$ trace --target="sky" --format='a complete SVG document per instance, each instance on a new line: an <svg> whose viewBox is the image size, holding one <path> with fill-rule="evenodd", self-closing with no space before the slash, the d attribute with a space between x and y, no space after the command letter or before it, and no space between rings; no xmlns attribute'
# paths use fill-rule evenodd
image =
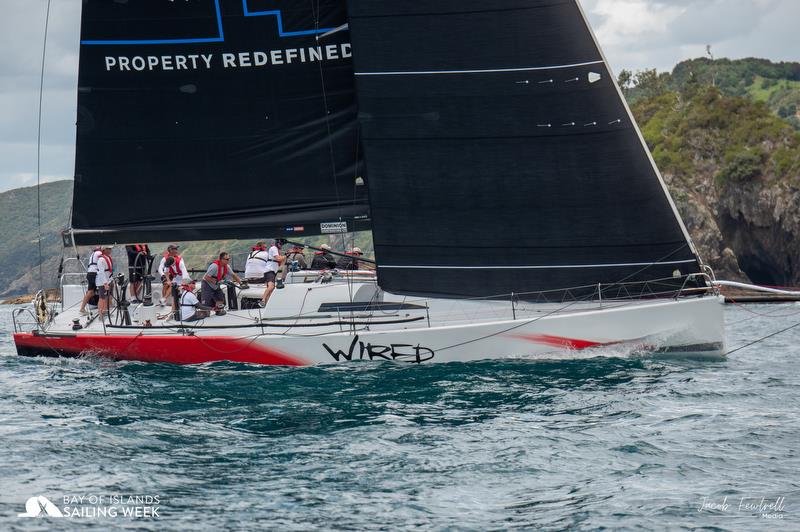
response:
<svg viewBox="0 0 800 532"><path fill-rule="evenodd" d="M682 60L705 55L706 44L710 44L715 57L761 57L777 61L800 61L800 0L580 0L614 71L653 68L666 71ZM0 0L3 15L0 19L0 191L36 184L37 168L37 134L39 91L47 0ZM74 171L74 154L79 33L81 0L51 0L42 104L40 176L43 182L71 178Z"/></svg>

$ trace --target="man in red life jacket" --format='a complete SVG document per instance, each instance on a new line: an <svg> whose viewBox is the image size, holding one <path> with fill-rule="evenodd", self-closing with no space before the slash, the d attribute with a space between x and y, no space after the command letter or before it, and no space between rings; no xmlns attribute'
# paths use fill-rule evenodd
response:
<svg viewBox="0 0 800 532"><path fill-rule="evenodd" d="M108 245L103 246L102 255L99 256L97 263L97 272L96 281L99 297L98 310L101 320L108 311L111 294L111 284L113 284L113 263L111 255L114 246Z"/></svg>
<svg viewBox="0 0 800 532"><path fill-rule="evenodd" d="M332 269L336 268L336 261L333 255L328 251L332 248L327 244L322 244L319 251L314 252L314 256L310 268L312 270L319 270Z"/></svg>
<svg viewBox="0 0 800 532"><path fill-rule="evenodd" d="M141 303L141 289L147 263L150 256L149 246L146 244L125 245L128 261L131 303Z"/></svg>
<svg viewBox="0 0 800 532"><path fill-rule="evenodd" d="M359 259L363 254L359 247L355 247L350 251L345 253L346 257L341 257L337 262L337 268L341 270L358 270L360 265Z"/></svg>
<svg viewBox="0 0 800 532"><path fill-rule="evenodd" d="M162 285L162 298L159 304L165 305L170 294L173 294L172 303L174 308L178 293L178 289L181 285L182 279L190 276L185 262L178 253L179 247L177 244L170 244L163 256L158 268L158 272L161 277Z"/></svg>
<svg viewBox="0 0 800 532"><path fill-rule="evenodd" d="M230 259L230 255L226 252L220 252L218 260L213 261L209 266L202 280L201 287L201 303L206 306L216 308L218 316L224 314L225 299L224 294L220 286L222 281L232 279L241 284L241 280L229 265Z"/></svg>

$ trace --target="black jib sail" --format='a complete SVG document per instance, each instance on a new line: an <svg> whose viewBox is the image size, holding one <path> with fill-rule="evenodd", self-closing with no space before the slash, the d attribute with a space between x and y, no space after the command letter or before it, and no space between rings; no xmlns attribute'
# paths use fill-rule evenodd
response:
<svg viewBox="0 0 800 532"><path fill-rule="evenodd" d="M444 0L440 1L348 0L362 141L370 179L370 199L379 282L385 290L402 293L453 296L487 296L590 285L658 279L700 272L699 260L576 0Z"/></svg>
<svg viewBox="0 0 800 532"><path fill-rule="evenodd" d="M357 136L353 74L345 8L340 1L200 0L187 1L149 0L83 0L81 36L76 167L72 226L76 243L209 239L336 232L367 223L368 206Z"/></svg>

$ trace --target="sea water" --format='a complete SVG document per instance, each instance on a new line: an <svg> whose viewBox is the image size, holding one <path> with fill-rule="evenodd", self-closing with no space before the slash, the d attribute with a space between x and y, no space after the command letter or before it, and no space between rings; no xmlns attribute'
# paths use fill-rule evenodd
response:
<svg viewBox="0 0 800 532"><path fill-rule="evenodd" d="M191 366L112 362L100 359L17 358L10 334L12 306L1 306L0 343L0 530L66 528L174 530L272 529L279 530L340 529L631 529L800 530L800 347L800 326L736 353L722 361L677 360L599 351L590 360L526 361L521 360L421 365L366 363L298 368L264 367L227 363ZM727 336L731 350L800 321L800 304L726 308ZM64 517L50 517L39 496L45 498Z"/></svg>

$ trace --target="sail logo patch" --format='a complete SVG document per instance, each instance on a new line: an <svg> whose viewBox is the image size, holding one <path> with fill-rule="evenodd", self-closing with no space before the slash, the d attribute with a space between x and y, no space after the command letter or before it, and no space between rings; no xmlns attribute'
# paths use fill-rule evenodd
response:
<svg viewBox="0 0 800 532"><path fill-rule="evenodd" d="M345 233L348 231L347 226L347 222L344 221L340 222L321 222L320 227L321 233L325 234L338 233Z"/></svg>

